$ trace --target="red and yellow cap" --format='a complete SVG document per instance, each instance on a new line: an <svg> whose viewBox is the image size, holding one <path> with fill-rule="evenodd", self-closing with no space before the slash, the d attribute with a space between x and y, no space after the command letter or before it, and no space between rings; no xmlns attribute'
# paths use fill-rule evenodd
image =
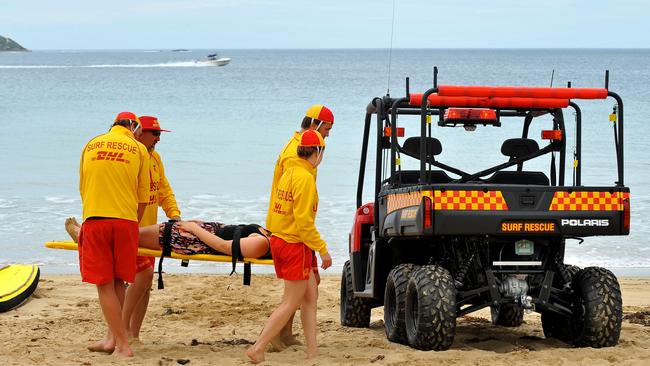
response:
<svg viewBox="0 0 650 366"><path fill-rule="evenodd" d="M118 113L118 114L115 119L114 122L117 122L123 120L127 120L134 121L140 123L140 121L137 116L133 113L131 112L125 111Z"/></svg>
<svg viewBox="0 0 650 366"><path fill-rule="evenodd" d="M300 141L299 146L304 147L325 147L325 143L323 138L321 134L314 130L308 130L302 133Z"/></svg>
<svg viewBox="0 0 650 366"><path fill-rule="evenodd" d="M142 128L143 131L153 131L172 132L169 130L161 129L158 121L157 117L151 116L140 116L139 118Z"/></svg>
<svg viewBox="0 0 650 366"><path fill-rule="evenodd" d="M323 122L334 123L334 117L332 111L328 108L323 105L319 104L315 104L308 109L306 113L306 117L319 120Z"/></svg>

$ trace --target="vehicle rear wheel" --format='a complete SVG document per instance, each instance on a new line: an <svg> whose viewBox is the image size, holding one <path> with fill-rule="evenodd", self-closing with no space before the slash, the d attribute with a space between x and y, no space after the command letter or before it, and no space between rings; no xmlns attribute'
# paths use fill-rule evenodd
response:
<svg viewBox="0 0 650 366"><path fill-rule="evenodd" d="M517 304L501 304L493 313L493 317L495 317L492 322L496 325L507 327L516 327L520 326L523 322L524 312L523 308Z"/></svg>
<svg viewBox="0 0 650 366"><path fill-rule="evenodd" d="M346 261L343 268L340 292L340 321L343 326L355 327L360 328L369 327L371 311L371 307L369 303L366 299L359 298L354 296L352 280L352 271L350 262Z"/></svg>
<svg viewBox="0 0 650 366"><path fill-rule="evenodd" d="M622 319L622 298L619 284L614 274L605 268L597 267L587 267L577 273L571 283L576 296L576 305L573 319L574 345L581 347L589 347L598 348L615 346L618 342L620 335Z"/></svg>
<svg viewBox="0 0 650 366"><path fill-rule="evenodd" d="M404 344L408 341L406 336L405 323L405 313L406 293L407 285L413 271L420 267L414 264L408 263L404 264L400 264L394 268L389 272L385 288L384 305L384 317L385 329L387 337L390 341Z"/></svg>
<svg viewBox="0 0 650 366"><path fill-rule="evenodd" d="M455 335L456 319L456 290L453 283L453 278L447 270L439 266L428 265L421 267L413 272L408 284L406 294L405 325L408 342L411 347L422 350L445 350L451 347Z"/></svg>

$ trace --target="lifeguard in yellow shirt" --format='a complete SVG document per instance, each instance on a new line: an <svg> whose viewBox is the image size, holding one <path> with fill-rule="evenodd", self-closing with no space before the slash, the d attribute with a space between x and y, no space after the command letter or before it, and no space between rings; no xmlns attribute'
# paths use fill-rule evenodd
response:
<svg viewBox="0 0 650 366"><path fill-rule="evenodd" d="M97 285L99 302L111 336L88 346L89 350L108 352L121 357L132 357L133 352L129 345L125 327L121 317L124 298L124 281L134 282L138 244L138 222L142 217L146 205L149 200L150 179L149 174L149 155L145 147L135 139L134 134L141 127L138 118L132 112L123 112L118 114L109 132L91 139L84 147L81 155L79 192L81 196L83 212L83 223L78 237L80 270L83 281Z"/></svg>
<svg viewBox="0 0 650 366"><path fill-rule="evenodd" d="M330 268L332 260L326 245L315 226L315 219L318 207L318 196L316 185L315 169L322 160L325 144L322 136L314 130L308 130L301 135L297 148L298 160L284 172L278 183L272 208L267 219L268 230L272 232L271 249L277 277L284 280L284 293L280 304L268 319L256 343L247 350L246 354L255 364L264 361L265 350L269 342L277 336L297 309L301 307L301 320L307 345L307 360L317 356L318 352L316 342L316 318L318 291L315 277L312 266L315 251L320 255L323 269Z"/></svg>
<svg viewBox="0 0 650 366"><path fill-rule="evenodd" d="M180 221L181 215L174 193L165 175L164 167L159 153L155 151L155 146L160 140L161 132L172 132L161 128L158 119L153 116L140 116L141 132L135 138L147 148L150 155L150 163L149 170L150 180L149 199L139 226L143 227L158 224L158 206L162 207L167 217L172 220ZM136 275L135 280L127 290L122 315L129 338L139 339L139 332L147 310L154 270L155 257L138 256L136 263Z"/></svg>
<svg viewBox="0 0 650 366"><path fill-rule="evenodd" d="M285 145L278 156L274 170L266 225L268 228L270 215L272 210L278 183L283 174L294 162L298 161L297 148L299 144L302 133L308 130L314 130L320 133L323 138L327 138L334 123L334 117L332 111L324 105L316 104L310 107L306 112L301 124L301 131L295 131L292 137ZM316 174L316 168L313 168L314 174Z"/></svg>
<svg viewBox="0 0 650 366"><path fill-rule="evenodd" d="M334 120L334 116L331 110L322 104L313 104L306 112L301 124L301 130L295 132L290 140L285 144L278 157L275 166L268 209L266 225L268 227L272 211L279 180L285 171L296 162L299 161L297 150L302 133L308 130L314 130L320 133L323 138L327 138L333 126ZM295 344L300 344L293 335L292 331L293 315L292 315L278 337L272 341L273 348L278 351ZM318 284L320 281L316 262L313 262L313 268ZM314 177L317 173L317 169L313 167Z"/></svg>

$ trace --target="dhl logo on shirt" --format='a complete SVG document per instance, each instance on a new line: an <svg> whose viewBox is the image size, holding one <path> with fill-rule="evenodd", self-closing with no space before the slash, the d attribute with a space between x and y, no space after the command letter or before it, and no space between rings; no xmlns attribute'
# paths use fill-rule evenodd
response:
<svg viewBox="0 0 650 366"><path fill-rule="evenodd" d="M124 153L113 152L107 151L97 151L96 157L92 158L92 160L102 161L101 160L112 161L128 163L130 161L123 159Z"/></svg>
<svg viewBox="0 0 650 366"><path fill-rule="evenodd" d="M436 190L434 193L434 210L488 210L492 211L497 210L509 210L501 191L486 191L488 192L473 190L469 191L463 190Z"/></svg>
<svg viewBox="0 0 650 366"><path fill-rule="evenodd" d="M549 211L623 211L623 201L630 198L629 192L614 192L612 193L603 191L601 192L575 192L557 191L554 195L551 203L549 207Z"/></svg>

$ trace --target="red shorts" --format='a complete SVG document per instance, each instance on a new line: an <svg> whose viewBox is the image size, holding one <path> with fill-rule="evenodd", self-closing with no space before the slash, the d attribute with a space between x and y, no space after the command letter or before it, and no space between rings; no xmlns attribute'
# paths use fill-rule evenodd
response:
<svg viewBox="0 0 650 366"><path fill-rule="evenodd" d="M270 246L277 278L288 280L308 280L309 278L315 256L313 251L302 243L289 243L278 237L272 236L270 240Z"/></svg>
<svg viewBox="0 0 650 366"><path fill-rule="evenodd" d="M119 279L129 282L133 282L135 277L138 242L138 223L133 221L121 219L88 219L83 224L79 236L79 262L82 281L99 285L111 282L115 279Z"/></svg>
<svg viewBox="0 0 650 366"><path fill-rule="evenodd" d="M137 256L136 261L136 273L139 273L150 268L153 269L155 266L155 257L141 256Z"/></svg>

